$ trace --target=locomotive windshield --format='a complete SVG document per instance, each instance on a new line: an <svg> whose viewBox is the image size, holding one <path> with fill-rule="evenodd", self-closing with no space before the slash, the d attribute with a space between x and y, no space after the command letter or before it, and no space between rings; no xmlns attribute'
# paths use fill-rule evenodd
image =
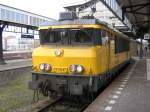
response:
<svg viewBox="0 0 150 112"><path fill-rule="evenodd" d="M94 40L97 35L95 35L95 31L92 29L43 29L39 31L40 33L41 44L73 44L90 45L94 44Z"/></svg>

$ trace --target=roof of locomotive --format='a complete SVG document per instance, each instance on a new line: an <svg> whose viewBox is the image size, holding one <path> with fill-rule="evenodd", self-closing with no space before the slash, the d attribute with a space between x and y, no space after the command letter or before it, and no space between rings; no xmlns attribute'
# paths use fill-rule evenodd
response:
<svg viewBox="0 0 150 112"><path fill-rule="evenodd" d="M95 24L96 25L103 25L107 26L107 23L104 22L97 19L76 19L72 20L67 20L59 21L45 22L40 25L41 26L53 26L66 25L91 25L89 24L93 25Z"/></svg>
<svg viewBox="0 0 150 112"><path fill-rule="evenodd" d="M57 21L45 22L40 25L40 27L56 26L71 25L100 25L104 26L109 29L113 31L114 33L115 31L118 35L122 35L124 38L128 39L130 38L121 32L112 27L111 27L105 22L101 21L98 19L75 19L73 20L69 20Z"/></svg>

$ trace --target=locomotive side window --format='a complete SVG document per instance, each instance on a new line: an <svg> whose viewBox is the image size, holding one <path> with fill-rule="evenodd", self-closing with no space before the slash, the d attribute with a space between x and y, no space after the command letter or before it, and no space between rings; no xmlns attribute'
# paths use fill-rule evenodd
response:
<svg viewBox="0 0 150 112"><path fill-rule="evenodd" d="M107 32L104 30L101 31L102 41L102 45L106 45L106 44L108 40Z"/></svg>
<svg viewBox="0 0 150 112"><path fill-rule="evenodd" d="M102 38L105 38L106 36L106 31L104 30L102 30L101 33Z"/></svg>
<svg viewBox="0 0 150 112"><path fill-rule="evenodd" d="M101 31L102 30L98 29L96 31L95 29L94 35L95 39L94 40L94 44L97 45L101 45L102 44Z"/></svg>
<svg viewBox="0 0 150 112"><path fill-rule="evenodd" d="M123 38L119 37L115 37L115 53L119 53L127 51L129 51L129 40L127 40Z"/></svg>

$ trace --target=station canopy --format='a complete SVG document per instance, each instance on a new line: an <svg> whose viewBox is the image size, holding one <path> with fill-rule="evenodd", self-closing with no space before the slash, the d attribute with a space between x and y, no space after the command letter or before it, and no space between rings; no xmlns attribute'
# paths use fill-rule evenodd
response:
<svg viewBox="0 0 150 112"><path fill-rule="evenodd" d="M134 27L140 31L140 30L144 30L144 32L149 32L150 30L149 31L150 27L150 0L117 0L119 4L122 8L123 11L126 16L127 14L127 16L132 24L133 24Z"/></svg>
<svg viewBox="0 0 150 112"><path fill-rule="evenodd" d="M135 35L139 37L139 35L142 36L146 33L150 32L150 0L86 0L86 2L82 3L81 3L78 5L74 5L66 6L65 8L71 11L76 11L74 10L78 7L80 7L80 10L85 9L89 7L90 7L96 3L101 2L107 7L109 11L110 11L114 14L117 19L118 17L118 21L121 21L126 27L127 25L127 29L123 26L124 27L119 27L117 26L116 28L131 36L137 34Z"/></svg>

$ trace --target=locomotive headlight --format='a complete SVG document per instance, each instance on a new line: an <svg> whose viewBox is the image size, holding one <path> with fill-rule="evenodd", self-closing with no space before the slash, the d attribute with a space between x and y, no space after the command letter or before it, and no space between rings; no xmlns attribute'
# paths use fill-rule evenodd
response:
<svg viewBox="0 0 150 112"><path fill-rule="evenodd" d="M77 70L77 66L75 65L71 65L69 68L70 72L75 73Z"/></svg>
<svg viewBox="0 0 150 112"><path fill-rule="evenodd" d="M41 68L39 69L43 71L45 68L45 64L40 64L39 68Z"/></svg>
<svg viewBox="0 0 150 112"><path fill-rule="evenodd" d="M60 56L61 55L61 51L60 50L56 50L55 53L56 56Z"/></svg>
<svg viewBox="0 0 150 112"><path fill-rule="evenodd" d="M46 64L42 63L44 64L40 64L39 68L41 69L39 70L46 71L50 71L51 69L51 65L50 64Z"/></svg>
<svg viewBox="0 0 150 112"><path fill-rule="evenodd" d="M84 69L82 65L71 65L69 68L70 72L75 73L81 73L85 70Z"/></svg>
<svg viewBox="0 0 150 112"><path fill-rule="evenodd" d="M62 56L64 51L61 49L56 49L55 51L55 55L58 56Z"/></svg>
<svg viewBox="0 0 150 112"><path fill-rule="evenodd" d="M77 73L82 73L84 69L82 65L77 65Z"/></svg>

